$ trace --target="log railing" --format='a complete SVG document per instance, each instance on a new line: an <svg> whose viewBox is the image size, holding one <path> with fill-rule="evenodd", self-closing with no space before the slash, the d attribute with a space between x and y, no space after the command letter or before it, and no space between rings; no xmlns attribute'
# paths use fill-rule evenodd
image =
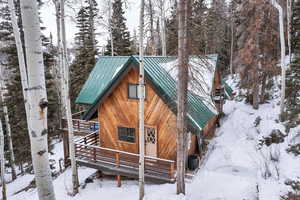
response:
<svg viewBox="0 0 300 200"><path fill-rule="evenodd" d="M116 168L120 168L127 169L133 171L138 172L139 164L139 154L127 152L106 148L99 147L98 134L99 133L95 132L86 136L75 141L75 154L77 159L84 160L88 162L97 163L101 164L102 163L110 165ZM174 161L170 160L153 157L145 156L145 175L149 175L159 177L163 177L170 180L174 179L175 163Z"/></svg>

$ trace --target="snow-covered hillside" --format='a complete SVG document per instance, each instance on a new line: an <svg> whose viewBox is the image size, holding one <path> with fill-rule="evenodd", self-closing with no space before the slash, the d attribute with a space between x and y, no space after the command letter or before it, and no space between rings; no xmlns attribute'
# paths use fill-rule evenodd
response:
<svg viewBox="0 0 300 200"><path fill-rule="evenodd" d="M300 180L300 156L297 157L292 154L287 153L286 149L292 144L300 141L300 127L292 130L282 143L272 145L268 146L264 144L260 145L262 140L270 135L273 130L279 130L285 135L284 126L277 121L279 111L278 100L276 99L266 104L260 106L259 110L253 110L251 106L237 101L227 101L224 108L225 116L222 121L222 126L216 132L216 137L210 141L208 153L202 163L201 168L193 180L187 183L187 194L185 197L175 195L176 188L176 184L167 184L159 185L147 183L146 188L146 200L254 200L280 200L280 196L286 194L291 188L284 183L289 180ZM110 179L106 178L89 183L85 187L80 189L80 193L74 197L68 196L68 191L71 191L71 175L70 170L67 170L56 179L54 181L55 192L58 200L97 200L101 199L132 200L138 198L138 182L133 180L124 180L121 188L117 188L115 179ZM37 191L33 189L13 195L17 191L26 186L34 178L30 174L19 178L15 182L8 184L9 200L37 200ZM84 185L85 179L96 171L82 166L79 170L80 184ZM55 154L53 158L58 160L62 155L62 145L60 144L55 147Z"/></svg>

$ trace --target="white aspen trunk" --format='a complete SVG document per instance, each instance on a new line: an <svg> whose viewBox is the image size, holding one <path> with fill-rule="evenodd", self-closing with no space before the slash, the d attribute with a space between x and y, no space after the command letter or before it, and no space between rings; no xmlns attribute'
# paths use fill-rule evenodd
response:
<svg viewBox="0 0 300 200"><path fill-rule="evenodd" d="M93 10L94 6L93 8L93 4L92 0L89 0L90 10L90 20L89 18L91 26L90 28L91 28L90 32L91 31L93 46L93 50L96 51L96 43L95 36L94 23Z"/></svg>
<svg viewBox="0 0 300 200"><path fill-rule="evenodd" d="M150 51L147 52L151 55L156 55L156 47L154 39L154 13L153 9L152 0L148 0L148 10L149 14L150 28L150 36L149 47Z"/></svg>
<svg viewBox="0 0 300 200"><path fill-rule="evenodd" d="M140 61L139 70L139 90L138 94L139 98L139 156L139 200L143 200L145 191L144 190L144 167L145 145L144 124L144 106L145 94L144 73L144 50L143 46L144 28L144 0L141 0L140 14L139 25L139 63Z"/></svg>
<svg viewBox="0 0 300 200"><path fill-rule="evenodd" d="M160 15L161 21L160 19L161 27L161 33L162 49L162 56L166 56L167 55L166 44L166 30L165 19L166 21L165 16L165 1L163 0L160 1L161 5L159 6L161 6L160 11Z"/></svg>
<svg viewBox="0 0 300 200"><path fill-rule="evenodd" d="M26 113L29 113L29 103L27 95L28 82L27 77L27 73L26 69L24 53L22 45L21 38L18 25L15 9L15 7L14 0L8 0L8 2L10 10L10 15L12 23L14 36L16 44L17 50L19 67L20 71L21 79L21 83L23 92L23 96L25 105L26 115L27 122L29 122L30 121L29 114Z"/></svg>
<svg viewBox="0 0 300 200"><path fill-rule="evenodd" d="M286 80L286 76L285 57L285 47L284 28L284 24L283 11L282 7L278 4L276 0L272 0L272 3L279 13L279 20L280 38L281 57L281 69L282 73L281 82L281 93L280 112L281 116L284 112L284 107L285 109L284 102L285 98Z"/></svg>
<svg viewBox="0 0 300 200"><path fill-rule="evenodd" d="M185 0L179 0L178 9L178 77L177 100L178 103L177 108L177 194L185 194L185 166L186 154L186 142L187 128L186 123L187 105L186 107L187 99L188 77L188 42L187 33L188 11L189 1Z"/></svg>
<svg viewBox="0 0 300 200"><path fill-rule="evenodd" d="M3 106L3 112L5 120L7 137L8 144L9 150L9 156L12 173L12 180L14 180L18 177L16 175L15 164L15 158L14 153L12 140L11 133L11 129L9 120L8 111L7 107L4 101L4 91L5 85L4 87L3 73L1 73L0 76L0 101L2 102Z"/></svg>
<svg viewBox="0 0 300 200"><path fill-rule="evenodd" d="M111 15L112 11L112 0L109 0L109 11L108 13L109 17L108 15L109 21L109 31L111 42L110 40L111 46L111 56L114 56L114 43L112 31L112 25L111 21L112 13Z"/></svg>
<svg viewBox="0 0 300 200"><path fill-rule="evenodd" d="M6 191L5 173L5 165L4 148L4 135L2 126L2 122L0 119L0 154L1 170L1 175L2 191L2 198L3 200L7 200Z"/></svg>
<svg viewBox="0 0 300 200"><path fill-rule="evenodd" d="M291 47L291 21L292 13L291 4L291 0L287 0L287 27L288 41L289 57L289 64L291 61L291 50L292 52Z"/></svg>
<svg viewBox="0 0 300 200"><path fill-rule="evenodd" d="M62 89L63 84L62 75L61 68L62 70L62 60L63 60L61 44L61 26L60 22L61 20L60 5L60 1L58 0L53 0L53 4L55 5L56 26L57 30L57 43L58 55L56 59L57 59L57 64L56 68L57 76L56 75L57 80L56 80L58 92L60 99L59 98L59 103L60 109L59 107L60 113L60 117L63 118L64 110L63 105L63 98L61 97L63 88ZM60 121L60 128L62 128L61 119Z"/></svg>
<svg viewBox="0 0 300 200"><path fill-rule="evenodd" d="M64 100L63 100L66 113L68 130L69 142L69 153L71 163L72 175L72 195L76 195L78 192L79 183L77 167L75 157L74 135L73 125L72 120L72 116L70 99L69 86L69 65L67 51L66 34L65 27L65 23L64 0L60 0L61 6L61 20L62 38L63 60L62 69L63 85L63 89L62 96Z"/></svg>
<svg viewBox="0 0 300 200"><path fill-rule="evenodd" d="M28 128L30 137L32 161L39 199L44 200L55 200L55 196L53 187L48 155L47 124L47 108L48 104L45 83L45 76L44 67L40 24L39 19L38 8L36 0L27 0L25 1L20 1L21 7L21 12L24 31L26 57L28 69L27 68L28 76L28 88L26 88L28 92L29 108L29 113L25 113L29 115Z"/></svg>
<svg viewBox="0 0 300 200"><path fill-rule="evenodd" d="M231 19L231 45L230 49L231 47L230 52L231 52L230 55L230 70L231 78L233 78L233 60L234 44L234 26L233 19Z"/></svg>

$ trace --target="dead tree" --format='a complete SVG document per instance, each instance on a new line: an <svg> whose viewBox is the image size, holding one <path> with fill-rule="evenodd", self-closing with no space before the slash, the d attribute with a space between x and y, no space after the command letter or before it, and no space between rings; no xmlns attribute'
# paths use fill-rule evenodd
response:
<svg viewBox="0 0 300 200"><path fill-rule="evenodd" d="M177 107L177 194L185 194L185 171L186 155L185 157L186 147L187 124L186 120L187 112L187 100L188 78L188 63L189 59L188 48L188 32L187 28L188 24L188 13L190 1L188 0L179 0L178 9L178 70L178 76L177 99L178 104Z"/></svg>

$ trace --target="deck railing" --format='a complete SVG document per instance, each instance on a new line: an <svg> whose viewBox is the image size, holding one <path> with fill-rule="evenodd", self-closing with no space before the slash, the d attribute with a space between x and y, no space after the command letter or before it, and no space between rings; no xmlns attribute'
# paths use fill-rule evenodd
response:
<svg viewBox="0 0 300 200"><path fill-rule="evenodd" d="M99 122L93 121L88 121L77 119L72 119L73 127L75 133L88 134L96 131L99 130ZM67 121L66 119L62 119L62 126L63 130L67 130L68 126L67 125Z"/></svg>
<svg viewBox="0 0 300 200"><path fill-rule="evenodd" d="M77 159L83 160L87 162L102 164L107 164L112 166L116 168L121 168L133 171L138 172L139 164L139 154L136 154L117 150L105 148L99 146L98 133L94 132L86 136L75 141L75 154ZM171 160L164 159L153 157L145 156L145 175L148 175L158 177L162 177L166 179L173 180L174 178L174 168L175 162Z"/></svg>

